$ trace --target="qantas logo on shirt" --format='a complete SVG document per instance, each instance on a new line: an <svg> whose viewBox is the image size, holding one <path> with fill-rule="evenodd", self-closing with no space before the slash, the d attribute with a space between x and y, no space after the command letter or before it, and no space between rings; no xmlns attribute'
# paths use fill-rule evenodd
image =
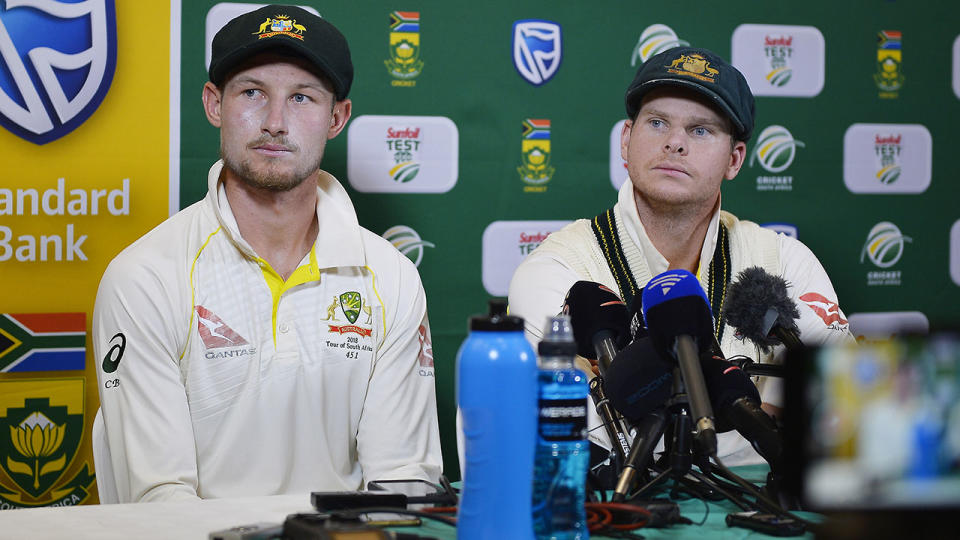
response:
<svg viewBox="0 0 960 540"><path fill-rule="evenodd" d="M848 321L842 317L838 304L815 292L809 292L798 297L822 319L827 327L834 329L841 329L847 327Z"/></svg>
<svg viewBox="0 0 960 540"><path fill-rule="evenodd" d="M224 323L216 314L200 305L194 306L198 316L198 330L206 348L211 349L230 347L234 347L249 344L246 340L235 331Z"/></svg>

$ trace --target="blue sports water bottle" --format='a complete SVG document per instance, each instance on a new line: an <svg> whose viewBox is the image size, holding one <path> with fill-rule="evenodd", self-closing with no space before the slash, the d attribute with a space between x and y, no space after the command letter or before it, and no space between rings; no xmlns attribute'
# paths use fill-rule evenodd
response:
<svg viewBox="0 0 960 540"><path fill-rule="evenodd" d="M538 539L565 540L584 540L589 538L585 509L586 477L590 453L587 437L587 399L589 391L586 375L574 366L574 358L577 352L569 317L564 314L548 319L543 339L539 344L539 420L534 472L533 514L535 535Z"/></svg>
<svg viewBox="0 0 960 540"><path fill-rule="evenodd" d="M464 480L458 514L457 539L533 539L531 504L532 498L532 476L537 419L537 370L535 353L523 333L523 318L506 315L506 303L501 300L491 300L489 316L471 317L469 334L458 352L456 378L457 400L462 416L465 445L465 463Z"/></svg>

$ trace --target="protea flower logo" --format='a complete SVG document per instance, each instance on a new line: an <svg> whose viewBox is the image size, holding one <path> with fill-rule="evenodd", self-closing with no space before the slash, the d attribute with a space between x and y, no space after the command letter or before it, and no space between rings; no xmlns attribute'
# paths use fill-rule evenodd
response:
<svg viewBox="0 0 960 540"><path fill-rule="evenodd" d="M860 262L863 263L866 256L876 266L882 268L889 268L898 262L902 256L905 242L912 242L912 238L904 236L896 225L890 222L879 222L870 231L861 253Z"/></svg>
<svg viewBox="0 0 960 540"><path fill-rule="evenodd" d="M766 170L772 173L778 173L783 171L791 165L795 157L797 147L805 147L804 143L794 139L792 135L784 126L773 125L766 128L760 133L749 163L751 168L758 159L761 166Z"/></svg>
<svg viewBox="0 0 960 540"><path fill-rule="evenodd" d="M417 267L422 260L424 247L436 247L433 243L422 240L418 233L413 229L404 225L398 225L390 228L381 235L397 249L413 261Z"/></svg>
<svg viewBox="0 0 960 540"><path fill-rule="evenodd" d="M900 178L901 172L900 159L901 149L901 134L883 137L875 135L875 153L879 167L876 173L876 177L882 184L887 185L895 182Z"/></svg>
<svg viewBox="0 0 960 540"><path fill-rule="evenodd" d="M689 42L679 39L676 33L668 26L661 24L654 24L643 30L634 49L631 59L631 66L637 66L638 62L642 63L652 56L675 47L688 46Z"/></svg>

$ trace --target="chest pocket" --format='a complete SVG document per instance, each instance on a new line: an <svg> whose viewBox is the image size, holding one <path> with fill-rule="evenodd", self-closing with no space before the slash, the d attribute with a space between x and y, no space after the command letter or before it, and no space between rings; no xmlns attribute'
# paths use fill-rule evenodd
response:
<svg viewBox="0 0 960 540"><path fill-rule="evenodd" d="M371 369L377 345L380 341L383 327L383 307L373 288L368 286L362 278L336 279L341 276L332 276L326 281L318 311L317 332L315 345L319 360L324 366L344 364L351 367L349 371L354 372L354 368L366 371Z"/></svg>

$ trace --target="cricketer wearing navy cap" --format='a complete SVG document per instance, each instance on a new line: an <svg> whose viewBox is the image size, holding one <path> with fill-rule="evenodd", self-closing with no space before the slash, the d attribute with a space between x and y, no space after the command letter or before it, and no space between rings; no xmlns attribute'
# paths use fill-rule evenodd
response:
<svg viewBox="0 0 960 540"><path fill-rule="evenodd" d="M231 497L361 489L373 480L407 478L438 481L442 464L436 406L430 330L423 287L414 264L380 236L360 226L347 190L321 166L327 142L342 133L352 113L349 93L353 72L347 40L331 23L298 7L270 5L232 19L214 36L209 77L201 93L206 118L220 133L220 159L208 169L206 197L175 214L119 254L109 265L101 281L94 310L94 351L105 360L98 370L104 437L96 437L94 448L109 447L110 462L96 459L100 500L118 502Z"/></svg>
<svg viewBox="0 0 960 540"><path fill-rule="evenodd" d="M741 271L755 265L790 282L792 299L803 307L800 296L810 292L835 301L836 295L825 271L810 250L798 241L781 235L721 210L721 185L737 176L744 162L755 118L755 100L743 75L720 56L701 47L670 48L645 60L626 89L624 100L628 117L620 134L620 149L629 177L620 189L616 205L592 219L581 219L552 234L520 264L511 282L509 296L510 312L526 319L529 339L538 342L547 316L557 313L569 288L579 280L594 281L619 292L628 306L640 301L640 290L655 276L672 269L685 269L698 276L714 314L714 334L726 357L741 354L763 363L778 360L781 349L761 354L752 342L739 339L723 318L721 311L729 282ZM802 340L822 343L836 336L850 337L847 327L833 327L811 309L801 310ZM728 463L760 462L760 458L746 441L734 434L720 434L717 454ZM768 411L776 412L783 398L776 383L763 378L757 384ZM591 438L599 445L610 448L597 417L590 417Z"/></svg>

